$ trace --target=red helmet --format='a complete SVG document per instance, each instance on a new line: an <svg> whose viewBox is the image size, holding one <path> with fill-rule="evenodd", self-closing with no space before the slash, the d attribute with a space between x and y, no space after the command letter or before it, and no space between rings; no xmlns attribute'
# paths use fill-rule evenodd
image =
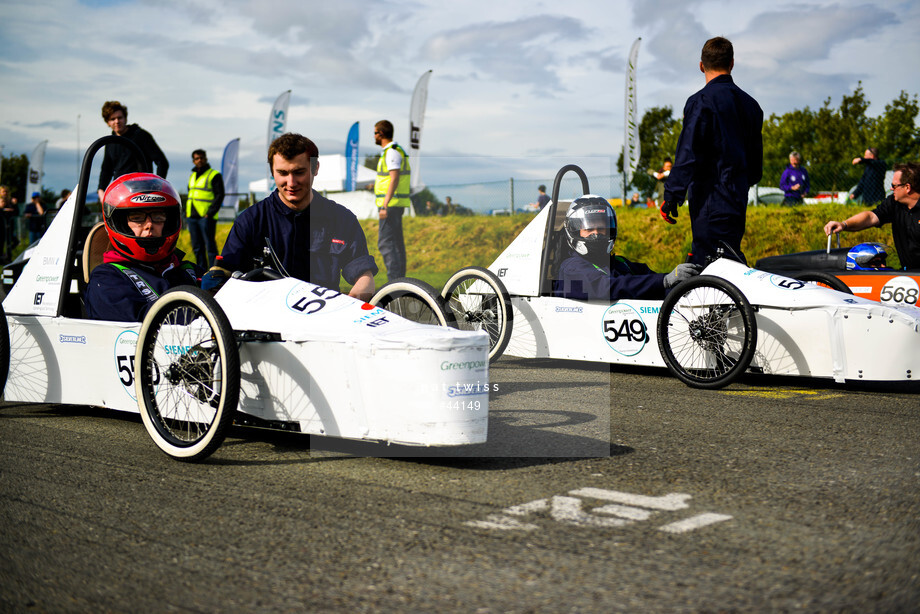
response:
<svg viewBox="0 0 920 614"><path fill-rule="evenodd" d="M103 195L103 217L110 241L116 251L129 258L145 262L156 262L168 257L174 250L181 228L181 201L177 192L165 179L150 173L131 173L120 177L110 184ZM167 213L161 237L137 237L128 225L127 215L132 212Z"/></svg>

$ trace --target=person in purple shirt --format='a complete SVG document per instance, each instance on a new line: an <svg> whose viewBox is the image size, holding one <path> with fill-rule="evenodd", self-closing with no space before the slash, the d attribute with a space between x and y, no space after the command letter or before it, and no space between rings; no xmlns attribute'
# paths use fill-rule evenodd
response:
<svg viewBox="0 0 920 614"><path fill-rule="evenodd" d="M233 271L245 272L256 268L267 247L276 255L283 269L280 273L339 291L341 276L353 286L348 295L368 301L374 293L374 275L379 271L373 257L369 255L365 235L355 215L346 208L324 197L312 189L313 180L319 170L318 147L309 139L299 134L287 133L275 139L269 147L268 160L277 187L270 196L242 212L234 224L215 264L202 278L202 288L216 291Z"/></svg>
<svg viewBox="0 0 920 614"><path fill-rule="evenodd" d="M810 190L810 184L807 170L802 165L802 156L798 151L792 151L789 156L789 165L784 171L781 176L779 188L784 191L784 196L783 205L791 205L802 204L804 201L804 196L808 194Z"/></svg>
<svg viewBox="0 0 920 614"><path fill-rule="evenodd" d="M727 247L725 256L744 261L741 245L745 227L749 188L761 179L763 167L762 125L764 112L754 99L734 84L731 74L734 65L732 43L718 36L707 41L702 49L700 67L707 84L688 99L684 109L683 124L672 169L666 183L661 215L669 223L676 223L678 208L687 199L693 237L688 261L704 265L712 258L718 256L720 248Z"/></svg>
<svg viewBox="0 0 920 614"><path fill-rule="evenodd" d="M565 226L566 239L571 250L567 258L561 263L553 289L554 296L580 300L661 299L672 286L699 273L699 266L686 263L680 264L670 273L656 273L643 263L634 262L612 254L617 234L617 224L615 212L608 202L601 197L589 194L580 197L573 201L566 215Z"/></svg>

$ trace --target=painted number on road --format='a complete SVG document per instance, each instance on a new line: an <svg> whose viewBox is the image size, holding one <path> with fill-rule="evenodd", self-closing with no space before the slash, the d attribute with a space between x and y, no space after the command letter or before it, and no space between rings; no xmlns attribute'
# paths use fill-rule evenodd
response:
<svg viewBox="0 0 920 614"><path fill-rule="evenodd" d="M674 493L655 497L596 488L580 488L561 495L536 500L506 508L499 514L492 514L484 519L465 522L470 527L495 530L533 531L541 528L531 516L537 515L548 516L554 521L563 524L588 528L618 528L642 522L659 520L663 513L681 511L689 508L690 494ZM705 512L660 525L657 529L669 533L684 533L731 519L729 515Z"/></svg>

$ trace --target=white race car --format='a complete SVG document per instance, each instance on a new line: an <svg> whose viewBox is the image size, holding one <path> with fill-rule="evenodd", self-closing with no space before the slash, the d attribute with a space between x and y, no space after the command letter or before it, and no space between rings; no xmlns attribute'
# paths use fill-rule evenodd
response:
<svg viewBox="0 0 920 614"><path fill-rule="evenodd" d="M448 280L442 292L462 329L487 331L490 336L490 359L505 354L521 357L575 359L628 365L665 366L691 387L714 388L725 386L746 371L766 374L830 378L837 382L915 382L920 379L920 308L886 305L822 286L751 268L724 258L709 264L700 275L675 286L664 300L581 301L551 296L554 275L567 250L563 225L569 203L558 201L562 175L573 170L581 179L583 193L589 193L587 178L579 167L569 165L558 172L551 201L488 268L472 267L461 269Z"/></svg>
<svg viewBox="0 0 920 614"><path fill-rule="evenodd" d="M0 387L5 401L91 405L140 413L148 433L165 453L182 460L203 459L219 446L235 417L240 421L310 434L424 446L453 446L485 442L488 418L488 335L422 324L332 290L290 278L260 282L231 278L215 297L193 286L177 288L159 298L141 324L95 321L83 317L80 290L109 242L104 228L82 226L91 156L106 143L117 142L129 147L133 143L106 136L88 149L77 188L51 223L0 307ZM404 283L402 295L412 294Z"/></svg>

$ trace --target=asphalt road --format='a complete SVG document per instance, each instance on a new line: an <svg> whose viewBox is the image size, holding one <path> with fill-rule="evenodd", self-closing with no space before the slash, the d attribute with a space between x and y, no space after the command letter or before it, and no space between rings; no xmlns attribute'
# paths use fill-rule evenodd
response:
<svg viewBox="0 0 920 614"><path fill-rule="evenodd" d="M852 390L805 381L749 379L721 391L693 391L659 370L615 371L593 364L503 359L491 370L490 443L472 449L428 452L238 428L216 454L203 464L182 464L157 451L138 418L85 407L0 403L0 610L7 612L194 612L413 611L417 612L910 611L920 603L920 394L879 390Z"/></svg>

